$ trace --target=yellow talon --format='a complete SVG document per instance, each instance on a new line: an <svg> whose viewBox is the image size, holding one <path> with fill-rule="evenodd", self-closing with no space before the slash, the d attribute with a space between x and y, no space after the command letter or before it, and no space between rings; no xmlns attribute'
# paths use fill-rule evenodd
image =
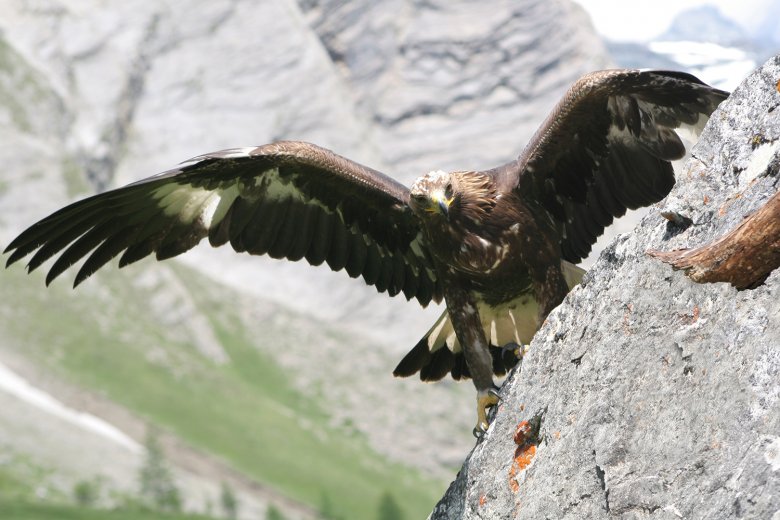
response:
<svg viewBox="0 0 780 520"><path fill-rule="evenodd" d="M487 431L489 425L487 417L487 409L497 405L499 401L497 390L491 389L487 391L478 391L477 396L477 412L478 420L473 432L476 437Z"/></svg>

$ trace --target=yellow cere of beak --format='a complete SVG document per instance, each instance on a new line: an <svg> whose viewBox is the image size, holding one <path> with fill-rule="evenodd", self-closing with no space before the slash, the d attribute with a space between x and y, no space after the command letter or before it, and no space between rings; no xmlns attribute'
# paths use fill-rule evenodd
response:
<svg viewBox="0 0 780 520"><path fill-rule="evenodd" d="M450 198L446 198L446 197L437 193L434 193L431 198L431 202L430 206L426 210L427 212L434 213L441 212L446 214L455 197Z"/></svg>

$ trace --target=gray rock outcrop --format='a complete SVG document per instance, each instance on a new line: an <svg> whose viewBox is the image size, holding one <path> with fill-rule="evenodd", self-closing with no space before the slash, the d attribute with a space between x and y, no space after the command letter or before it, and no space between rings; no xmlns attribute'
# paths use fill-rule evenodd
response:
<svg viewBox="0 0 780 520"><path fill-rule="evenodd" d="M671 195L631 233L618 237L602 254L584 280L549 317L537 335L521 367L508 378L501 392L502 401L489 430L474 448L457 477L430 517L434 519L477 518L591 519L606 518L780 518L780 272L776 270L756 289L738 291L727 283L698 284L645 253L650 248L664 250L699 246L728 232L777 193L780 180L780 55L747 78L713 115ZM661 210L678 211L692 220L690 227L680 227L660 217ZM526 420L530 431L515 436L516 427Z"/></svg>

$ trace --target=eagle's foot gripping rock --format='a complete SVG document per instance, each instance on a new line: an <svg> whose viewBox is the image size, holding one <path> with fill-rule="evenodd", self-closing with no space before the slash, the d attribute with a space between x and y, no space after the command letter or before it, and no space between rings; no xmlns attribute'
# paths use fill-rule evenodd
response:
<svg viewBox="0 0 780 520"><path fill-rule="evenodd" d="M489 424L487 416L487 409L497 405L499 401L498 388L496 387L487 390L480 390L477 394L477 413L478 419L477 424L473 430L473 435L478 438L487 431Z"/></svg>

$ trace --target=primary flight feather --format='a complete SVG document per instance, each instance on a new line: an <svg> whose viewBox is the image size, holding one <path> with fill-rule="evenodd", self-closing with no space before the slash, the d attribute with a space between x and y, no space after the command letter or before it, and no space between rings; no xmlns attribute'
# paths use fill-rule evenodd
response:
<svg viewBox="0 0 780 520"><path fill-rule="evenodd" d="M627 210L649 205L664 198L675 182L671 162L684 156L685 148L674 130L682 125L700 126L727 95L686 73L665 71L605 70L585 75L569 89L517 160L487 171L429 172L415 181L410 190L383 174L313 144L290 141L205 154L159 175L73 203L26 229L6 249L9 265L31 254L29 272L58 254L46 277L46 284L86 257L75 277L74 287L117 255L120 267L154 253L159 261L181 254L207 237L212 247L229 243L235 251L305 261L343 271L392 296L401 293L425 306L431 301L446 301L446 311L396 368L395 375L406 376L419 372L422 380L471 377L477 389L477 433L487 428L486 409L497 402L493 377L511 368L545 317L580 279L582 271L573 265L585 257L604 228Z"/></svg>

